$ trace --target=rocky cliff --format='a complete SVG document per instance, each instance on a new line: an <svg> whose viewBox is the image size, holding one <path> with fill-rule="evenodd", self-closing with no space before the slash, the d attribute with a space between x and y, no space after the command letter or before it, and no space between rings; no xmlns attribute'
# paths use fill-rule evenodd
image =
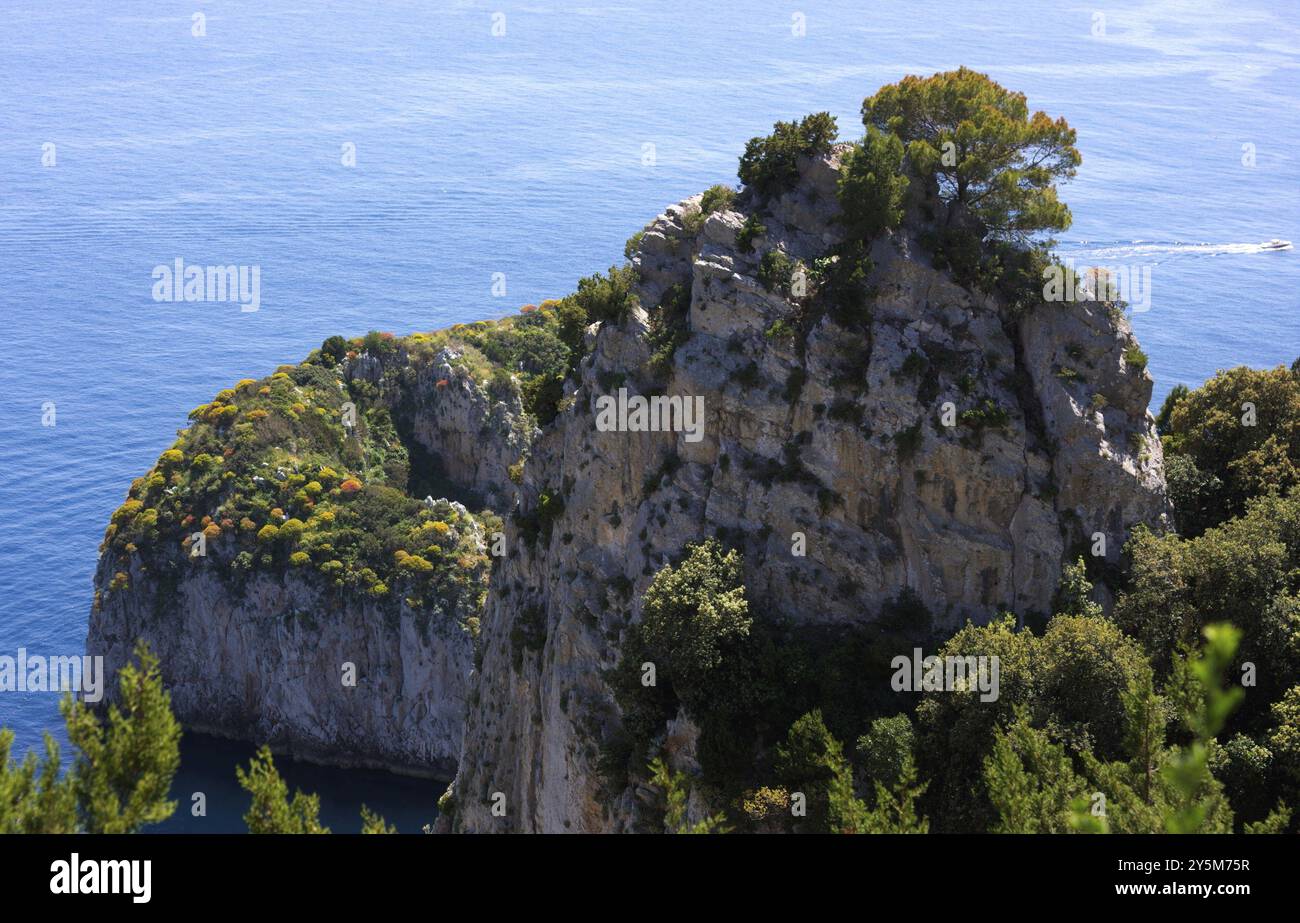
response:
<svg viewBox="0 0 1300 923"><path fill-rule="evenodd" d="M670 208L644 229L635 251L641 309L589 330L590 352L569 384L573 402L535 444L523 478L521 508L526 514L542 496L561 495L563 512L532 543L510 529L511 553L495 573L484 613L482 665L473 678L461 762L452 794L456 829L471 831L615 831L637 829L638 790L610 783L601 768L602 746L617 735L621 714L602 672L617 663L625 630L639 619L641 594L657 569L694 541L717 534L743 550L751 614L809 627L869 622L905 590L917 596L942 628L1005 611L1048 613L1063 563L1101 535L1112 562L1134 523L1160 523L1166 514L1160 448L1147 407L1152 380L1133 360L1133 336L1121 312L1100 302L1043 304L1017 315L1000 298L959 285L928 256L915 207L905 227L873 243L867 312L849 320L817 305L818 271L842 236L836 217L837 154L804 162L797 188L761 206L750 196L703 215L699 196ZM601 432L595 424L596 401L617 386L635 393L703 396L706 419L699 442L671 432ZM665 370L651 362L653 323L645 309L689 290L688 333ZM665 746L689 769L696 729L683 719L665 729ZM781 279L772 267L797 267Z"/></svg>
<svg viewBox="0 0 1300 923"><path fill-rule="evenodd" d="M742 552L750 614L796 634L870 625L903 599L937 635L1006 610L1025 618L1050 613L1063 563L1097 547L1113 566L1131 527L1165 518L1161 449L1147 408L1152 384L1121 309L1101 302L1011 304L1004 293L959 281L932 244L926 197L913 197L901 227L873 239L849 284L837 193L841 152L800 160L797 183L779 196L694 197L668 209L634 239L627 309L575 327L569 301L548 303L510 320L406 338L331 339L305 363L238 385L192 413L195 424L135 486L105 535L88 646L118 668L139 636L158 650L179 717L188 725L274 744L317 759L456 775L441 825L464 831L611 831L640 829L644 792L625 774L610 774L605 756L623 719L608 680L652 576L693 542L714 536ZM703 402L700 430L599 426L602 404L614 395ZM676 766L691 767L700 731L684 711L660 735ZM621 284L585 279L576 298Z"/></svg>
<svg viewBox="0 0 1300 923"><path fill-rule="evenodd" d="M136 592L113 593L92 619L88 650L105 657L106 668L114 672L128 661L136 638L144 638L160 658L175 713L187 729L272 745L299 758L336 765L381 768L409 774L443 777L456 766L462 734L466 684L474 659L470 632L457 619L433 620L403 604L395 617L373 602L340 603L320 582L292 573L282 575L258 574L236 595L209 569L179 579L165 611L156 614L152 597ZM138 584L148 583L146 565L136 564L130 573ZM348 665L355 667L355 684L348 683Z"/></svg>
<svg viewBox="0 0 1300 923"><path fill-rule="evenodd" d="M504 401L490 395L466 359L471 348L414 338L405 342L377 340L331 362L319 358L261 381L246 380L190 415L196 422L133 489L111 524L101 550L87 645L114 672L128 660L137 639L145 639L159 656L176 714L188 728L264 743L312 760L448 777L459 757L466 693L488 567L486 523L462 504L426 495L426 489L508 507L514 488L507 475L531 438L532 424L515 395Z"/></svg>

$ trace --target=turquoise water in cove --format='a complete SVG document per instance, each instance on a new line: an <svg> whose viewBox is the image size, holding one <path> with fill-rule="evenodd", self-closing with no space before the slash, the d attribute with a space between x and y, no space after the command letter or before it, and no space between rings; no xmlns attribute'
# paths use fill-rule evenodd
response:
<svg viewBox="0 0 1300 923"><path fill-rule="evenodd" d="M112 509L173 438L189 410L233 382L297 361L329 334L422 330L497 315L570 291L577 278L621 260L623 241L667 204L733 176L744 141L783 119L829 109L847 138L858 135L861 98L900 76L968 65L985 71L1077 128L1084 161L1077 179L1062 190L1076 220L1059 249L1079 262L1151 268L1151 309L1133 316L1161 397L1176 383L1198 384L1223 366L1289 364L1300 352L1300 256L1257 248L1270 237L1300 241L1300 33L1295 2L1109 4L1100 23L1091 4L891 0L775 3L365 3L228 0L219 4L5 0L0 11L0 303L5 349L0 365L0 653L78 654L83 648L97 545ZM291 779L321 793L341 830L364 800L410 831L432 818L440 784L291 766ZM153 302L151 270L174 260L260 266L261 310L242 313L235 304ZM240 747L203 740L186 742L181 814L194 790L214 791L207 822L238 830L243 793L229 791ZM0 724L15 729L19 753L60 725L55 695L0 692ZM192 6L206 6L206 35L193 36ZM504 273L506 295L493 297L493 274ZM217 829L177 817L184 829ZM56 426L41 425L51 403Z"/></svg>

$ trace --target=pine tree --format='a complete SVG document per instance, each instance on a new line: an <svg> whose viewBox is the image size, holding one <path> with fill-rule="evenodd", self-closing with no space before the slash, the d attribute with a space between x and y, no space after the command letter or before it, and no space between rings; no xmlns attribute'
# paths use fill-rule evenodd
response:
<svg viewBox="0 0 1300 923"><path fill-rule="evenodd" d="M649 765L650 783L662 790L664 802L664 832L670 834L704 834L729 832L724 823L726 818L720 813L705 817L693 823L688 823L686 819L689 794L684 773L672 771L662 757L656 757Z"/></svg>
<svg viewBox="0 0 1300 923"><path fill-rule="evenodd" d="M78 752L71 771L83 830L92 833L135 833L145 825L159 823L172 815L177 803L167 798L180 761L181 727L170 709L170 696L163 687L158 660L142 642L135 649L136 663L123 666L118 675L121 703L110 706L106 722L99 719L89 707L68 697L61 704L69 738Z"/></svg>
<svg viewBox="0 0 1300 923"><path fill-rule="evenodd" d="M1092 599L1093 585L1088 579L1084 559L1080 556L1076 562L1065 565L1057 592L1054 609L1056 614L1061 615L1100 617L1104 614L1102 607Z"/></svg>
<svg viewBox="0 0 1300 923"><path fill-rule="evenodd" d="M1047 732L1031 726L1026 712L1022 708L1011 727L996 730L992 753L985 759L983 772L990 799L999 815L991 833L1065 833L1077 828L1071 812L1086 805L1087 784L1075 771L1065 748L1051 740Z"/></svg>
<svg viewBox="0 0 1300 923"><path fill-rule="evenodd" d="M807 807L807 828L810 832L855 833L923 833L928 831L928 821L918 816L916 804L926 787L917 783L917 771L910 755L905 756L897 783L891 786L875 782L876 805L870 806L856 795L852 770L841 745L826 727L820 710L815 710L799 718L789 729L786 743L778 747L777 772L789 789L804 793Z"/></svg>
<svg viewBox="0 0 1300 923"><path fill-rule="evenodd" d="M929 821L919 814L918 803L927 788L926 784L918 784L919 774L910 754L905 760L899 779L891 788L880 782L875 782L875 805L866 812L862 833L924 834L929 832Z"/></svg>
<svg viewBox="0 0 1300 923"><path fill-rule="evenodd" d="M10 756L13 739L12 730L0 730L0 834L27 833L61 834L78 832L76 794L70 777L59 778L60 757L58 745L49 734L45 735L45 758L39 762L35 753L29 752L21 764L15 763Z"/></svg>
<svg viewBox="0 0 1300 923"><path fill-rule="evenodd" d="M273 756L268 746L263 745L250 761L248 771L236 766L236 775L240 785L253 796L244 820L251 834L330 834L332 830L322 824L319 818L320 802L319 796L295 790L290 798L288 786L275 767ZM361 805L361 834L394 834L398 831L380 815Z"/></svg>
<svg viewBox="0 0 1300 923"><path fill-rule="evenodd" d="M319 822L319 796L297 790L290 799L287 785L276 770L270 748L264 744L254 756L247 771L236 766L236 775L240 785L253 796L249 809L243 816L250 834L327 834L331 831Z"/></svg>
<svg viewBox="0 0 1300 923"><path fill-rule="evenodd" d="M66 774L62 772L60 748L47 733L43 760L30 752L20 765L11 759L12 731L0 729L0 833L133 833L169 818L177 805L167 797L179 763L180 728L171 711L169 694L163 688L158 660L142 642L134 651L134 662L123 667L118 674L120 702L110 706L106 720L68 695L60 706L76 756Z"/></svg>
<svg viewBox="0 0 1300 923"><path fill-rule="evenodd" d="M395 826L388 824L383 817L372 811L363 804L361 808L362 824L361 833L369 835L374 834L396 834L397 830Z"/></svg>
<svg viewBox="0 0 1300 923"><path fill-rule="evenodd" d="M956 224L973 218L982 230L998 238L1022 241L1040 231L1067 230L1072 219L1068 208L1057 198L1054 181L1072 177L1082 158L1075 146L1076 134L1063 119L1052 120L1044 112L1029 113L1024 95L1006 90L986 75L964 67L924 78L909 76L864 100L862 111L865 126L896 134L907 147L908 160L920 175L934 178Z"/></svg>
<svg viewBox="0 0 1300 923"><path fill-rule="evenodd" d="M994 832L1034 832L1197 833L1232 832L1234 816L1221 784L1210 771L1209 755L1214 739L1245 694L1238 686L1223 686L1223 676L1234 658L1240 632L1227 624L1207 626L1203 649L1178 661L1167 697L1156 695L1150 674L1138 673L1124 699L1127 721L1124 759L1106 762L1085 746L1077 748L1078 770L1069 750L1044 729L1033 727L1022 709L1012 725L996 732L993 752L985 761L984 777L988 795L999 813ZM1177 704L1192 740L1184 746L1169 746L1166 741L1169 703ZM1284 829L1291 814L1281 803L1272 815L1248 828L1256 833Z"/></svg>

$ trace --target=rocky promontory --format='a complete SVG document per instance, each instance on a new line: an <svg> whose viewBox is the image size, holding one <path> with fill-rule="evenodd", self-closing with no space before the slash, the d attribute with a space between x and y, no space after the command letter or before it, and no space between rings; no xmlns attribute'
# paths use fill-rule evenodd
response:
<svg viewBox="0 0 1300 923"><path fill-rule="evenodd" d="M737 554L749 615L778 649L842 652L889 637L925 643L1009 611L1023 624L1050 616L1064 565L1089 554L1100 606L1111 605L1107 582L1135 525L1162 526L1166 513L1161 449L1148 408L1153 383L1120 305L1097 301L1045 302L1032 254L1007 248L971 262L945 218L937 185L912 177L893 217L864 233L843 205L848 145L803 150L772 184L714 188L668 208L628 242L628 264L581 280L576 293L503 319L410 337L331 338L301 364L237 384L191 414L193 424L132 489L107 530L98 570L88 646L116 670L142 637L158 652L177 713L185 725L273 745L315 759L456 777L443 802L442 828L466 831L621 831L645 829L647 735L635 735L615 678L653 577L706 539ZM646 732L676 770L765 759L767 729L730 738L672 698ZM682 399L702 408L699 431L599 422L613 399ZM693 816L717 807L707 786L691 793Z"/></svg>

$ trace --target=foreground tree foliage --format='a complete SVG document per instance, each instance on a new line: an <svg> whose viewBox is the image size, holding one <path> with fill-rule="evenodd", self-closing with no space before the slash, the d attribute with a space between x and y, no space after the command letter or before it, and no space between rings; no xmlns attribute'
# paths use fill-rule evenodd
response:
<svg viewBox="0 0 1300 923"><path fill-rule="evenodd" d="M250 761L249 768L236 767L236 775L240 785L253 796L250 805L243 817L250 834L328 834L332 831L319 820L320 801L319 796L295 790L290 797L289 789L276 768L270 747L263 745ZM361 805L362 834L392 834L398 832L380 816Z"/></svg>
<svg viewBox="0 0 1300 923"><path fill-rule="evenodd" d="M997 739L996 734L1022 718L1037 727L1052 729L1057 738L1111 757L1120 753L1124 731L1123 695L1130 686L1152 674L1138 644L1123 635L1112 622L1097 616L1060 615L1052 619L1042 637L1018 628L1010 617L982 626L967 625L943 646L939 656L998 657L1000 694L996 702L983 702L975 691L926 693L917 709L917 759L923 774L932 785L926 808L944 830L975 832L991 829L996 815L981 779L982 768Z"/></svg>
<svg viewBox="0 0 1300 923"><path fill-rule="evenodd" d="M703 834L728 832L729 828L724 823L725 817L721 813L703 817L693 822L687 820L689 797L689 791L685 773L673 771L662 758L656 757L649 765L650 783L661 791L664 805L664 832L670 834Z"/></svg>
<svg viewBox="0 0 1300 923"><path fill-rule="evenodd" d="M47 733L43 760L30 752L20 764L11 759L13 735L9 729L0 729L0 833L134 833L172 817L177 803L167 797L180 763L181 727L173 715L156 658L142 641L135 649L134 660L118 672L120 699L102 718L84 704L67 697L60 705L75 753L72 764L63 772L58 744ZM251 833L330 833L319 821L319 797L296 791L291 799L266 746L253 757L248 770L235 767L240 784L254 796L245 820ZM396 833L396 829L362 806L362 833Z"/></svg>
<svg viewBox="0 0 1300 923"><path fill-rule="evenodd" d="M1144 529L1137 530L1125 549L1131 560L1129 585L1116 604L1113 618L1121 628L1141 641L1153 664L1164 672L1179 649L1194 642L1206 624L1215 619L1226 619L1244 631L1238 663L1254 663L1256 689L1234 731L1264 715L1268 707L1300 674L1300 495L1287 497L1267 496L1250 501L1245 514L1187 540L1174 534L1158 535Z"/></svg>
<svg viewBox="0 0 1300 923"><path fill-rule="evenodd" d="M909 754L904 757L896 781L889 785L879 780L872 781L874 798L870 801L857 797L851 767L840 744L826 727L820 711L814 710L796 721L791 727L786 743L777 748L776 772L788 792L801 800L806 813L794 816L792 828L804 832L859 833L927 833L929 822L918 814L918 799L924 794L925 786L918 783L916 768Z"/></svg>
<svg viewBox="0 0 1300 923"><path fill-rule="evenodd" d="M1227 625L1211 625L1205 629L1205 645L1198 654L1181 661L1166 696L1155 694L1148 675L1134 682L1124 696L1128 723L1123 757L1107 762L1088 749L1062 745L1051 731L1035 727L1022 711L1011 726L996 731L993 749L984 764L984 781L997 814L993 831L1016 833L1112 832L1133 833L1181 833L1232 832L1234 816L1221 784L1210 771L1210 751L1228 716L1242 698L1242 688L1222 685L1241 633ZM1167 743L1169 706L1178 707L1189 744ZM1270 823L1284 825L1290 814L1281 807Z"/></svg>
<svg viewBox="0 0 1300 923"><path fill-rule="evenodd" d="M247 771L236 766L236 774L239 784L252 795L252 801L244 819L250 833L257 834L327 834L331 831L319 822L319 796L296 790L290 798L287 785L276 770L270 748L264 745L254 756Z"/></svg>
<svg viewBox="0 0 1300 923"><path fill-rule="evenodd" d="M124 666L118 675L120 702L109 707L106 718L100 718L89 707L66 696L60 707L75 754L71 767L62 773L59 747L47 733L43 760L30 753L20 765L10 758L13 735L8 729L0 731L0 833L133 833L169 818L177 805L166 797L179 764L180 727L171 712L169 695L163 688L157 658L142 644L136 647L134 662Z"/></svg>

